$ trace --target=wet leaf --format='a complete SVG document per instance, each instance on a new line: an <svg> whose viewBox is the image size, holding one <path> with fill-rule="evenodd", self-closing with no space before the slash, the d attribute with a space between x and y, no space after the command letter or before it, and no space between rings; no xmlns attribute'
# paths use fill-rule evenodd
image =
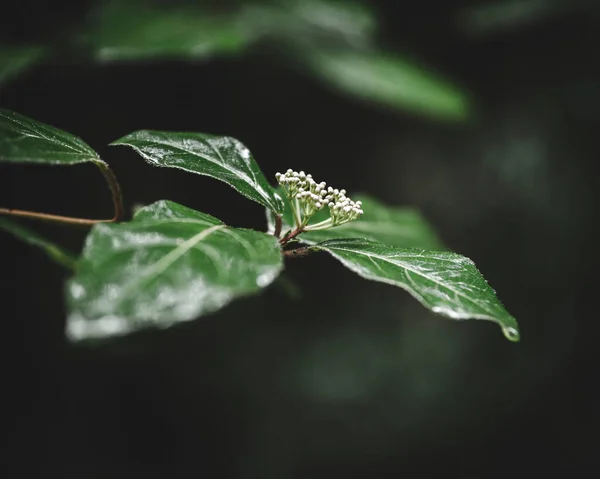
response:
<svg viewBox="0 0 600 479"><path fill-rule="evenodd" d="M364 278L393 285L404 289L425 306L434 312L453 319L481 319L495 322L500 325L506 337L514 342L519 340L518 326L514 317L509 314L471 260L455 253L426 251L414 249L404 249L393 246L357 239L339 239L320 243L313 248L328 252L348 268Z"/></svg>
<svg viewBox="0 0 600 479"><path fill-rule="evenodd" d="M71 134L6 109L0 109L0 162L29 163L37 163L53 165L68 165L88 162L103 163L96 152L82 140Z"/></svg>
<svg viewBox="0 0 600 479"><path fill-rule="evenodd" d="M190 320L218 310L236 298L256 293L270 284L278 275L283 267L281 255L277 241L273 236L251 230L230 228L215 218L168 201L159 201L138 211L132 222L119 224L100 224L95 226L88 237L75 277L68 283L67 296L69 306L68 335L73 339L97 338L123 334L149 327L166 327L178 322Z"/></svg>
<svg viewBox="0 0 600 479"><path fill-rule="evenodd" d="M183 133L142 130L130 134L112 143L114 145L124 145L132 147L149 163L155 166L176 168L189 172L212 177L228 184L245 196L276 212L283 211L283 201L267 180L249 151L243 144L234 138L200 133Z"/></svg>

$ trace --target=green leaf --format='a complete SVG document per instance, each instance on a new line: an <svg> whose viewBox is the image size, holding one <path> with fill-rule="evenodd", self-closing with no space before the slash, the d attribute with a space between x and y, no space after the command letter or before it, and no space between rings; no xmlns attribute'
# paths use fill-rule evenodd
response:
<svg viewBox="0 0 600 479"><path fill-rule="evenodd" d="M279 274L283 267L281 254L276 237L255 231L228 227L213 217L168 201L160 201L141 209L130 223L96 225L88 236L76 276L69 282L67 295L69 304L68 335L73 339L96 338L123 334L149 327L166 327L178 322L190 320L219 309L238 297L256 293L270 284Z"/></svg>
<svg viewBox="0 0 600 479"><path fill-rule="evenodd" d="M370 43L377 26L377 21L371 9L363 2L327 0L282 0L273 2L252 3L245 5L240 14L240 22L248 31L252 31L255 37L275 41L280 48L282 43L291 43L297 46L308 47L324 43L330 44L359 45L366 45Z"/></svg>
<svg viewBox="0 0 600 479"><path fill-rule="evenodd" d="M38 61L42 56L44 51L44 47L30 45L24 46L10 46L0 45L0 85L15 77Z"/></svg>
<svg viewBox="0 0 600 479"><path fill-rule="evenodd" d="M79 138L71 134L6 109L0 109L0 162L29 163L35 163L59 165L69 165L87 162L104 163L93 149Z"/></svg>
<svg viewBox="0 0 600 479"><path fill-rule="evenodd" d="M315 49L306 53L305 58L310 70L319 77L341 91L385 106L409 111L438 119L453 120L464 120L468 113L468 102L465 94L434 73L425 70L397 56L376 51L362 51L346 49L320 50Z"/></svg>
<svg viewBox="0 0 600 479"><path fill-rule="evenodd" d="M112 143L112 145L124 145L132 147L149 163L155 166L176 168L189 172L212 177L228 184L245 196L276 212L282 212L284 207L283 200L267 180L247 148L235 138L199 133L185 133L142 130L130 134Z"/></svg>
<svg viewBox="0 0 600 479"><path fill-rule="evenodd" d="M514 342L519 340L518 326L514 317L509 314L471 260L455 253L425 251L414 249L401 249L397 247L358 239L338 239L318 244L314 247L328 252L348 268L364 278L397 286L404 289L433 312L455 319L481 319L493 321L500 325L506 337Z"/></svg>
<svg viewBox="0 0 600 479"><path fill-rule="evenodd" d="M89 46L97 58L104 61L125 61L145 59L189 59L204 58L219 54L230 54L242 50L247 44L249 40L247 32L240 26L235 15L227 13L216 13L196 7L181 5L155 5L150 2L129 2L117 1L103 4L96 12L93 24L83 39Z"/></svg>
<svg viewBox="0 0 600 479"><path fill-rule="evenodd" d="M74 269L76 264L76 258L71 253L60 247L31 230L18 224L0 217L0 229L4 230L26 243L41 249L46 253L48 257L57 263L69 269Z"/></svg>
<svg viewBox="0 0 600 479"><path fill-rule="evenodd" d="M364 213L360 219L332 228L311 232L302 233L298 238L300 242L310 245L332 239L358 238L406 248L419 248L427 250L442 250L446 249L432 227L418 211L412 208L401 208L388 206L366 195L352 195L353 200L362 201ZM286 208L283 217L283 231L288 231L293 223L293 215L288 201L284 200ZM267 210L267 216L269 233L274 231L274 218L272 213ZM315 216L311 223L316 223L327 218L322 216Z"/></svg>

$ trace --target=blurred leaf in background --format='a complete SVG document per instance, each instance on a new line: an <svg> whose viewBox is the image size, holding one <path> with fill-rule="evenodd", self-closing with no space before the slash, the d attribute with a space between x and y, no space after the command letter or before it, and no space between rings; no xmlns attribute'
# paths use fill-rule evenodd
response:
<svg viewBox="0 0 600 479"><path fill-rule="evenodd" d="M588 0L507 0L488 2L466 8L459 14L458 22L467 33L483 35L532 25L546 20L556 15L587 7L593 3Z"/></svg>
<svg viewBox="0 0 600 479"><path fill-rule="evenodd" d="M377 29L377 20L372 10L363 3L353 1L319 0L276 0L251 3L247 4L240 12L243 24L248 28L253 30L257 38L270 39L278 43L290 43L294 45L349 45L355 47L361 47L371 44L373 40L373 36Z"/></svg>
<svg viewBox="0 0 600 479"><path fill-rule="evenodd" d="M12 221L8 220L4 218L0 218L0 229L5 231L24 242L32 246L40 248L52 260L68 269L75 269L77 260L76 255L53 243L32 230Z"/></svg>
<svg viewBox="0 0 600 479"><path fill-rule="evenodd" d="M249 41L248 34L240 27L237 16L228 12L216 12L200 5L191 6L186 4L160 5L151 2L135 1L130 2L116 1L99 5L92 13L89 31L85 32L83 41L91 50L94 57L102 61L124 61L158 59L194 59L236 53L245 48Z"/></svg>
<svg viewBox="0 0 600 479"><path fill-rule="evenodd" d="M342 92L391 108L413 112L438 119L463 120L467 118L469 108L466 94L437 75L417 66L398 56L380 51L322 50L309 52L305 59L312 72Z"/></svg>
<svg viewBox="0 0 600 479"><path fill-rule="evenodd" d="M398 55L382 51L373 39L377 28L377 19L366 3L325 0L284 0L247 3L237 7L215 9L209 1L194 6L184 2L166 4L137 0L133 2L110 2L98 5L90 17L90 25L82 38L94 57L102 61L123 61L206 58L239 53L257 44L273 47L278 60L286 62L302 74L315 77L343 94L367 100L372 104L444 120L465 120L468 112L468 101L465 93L436 74Z"/></svg>
<svg viewBox="0 0 600 479"><path fill-rule="evenodd" d="M31 67L43 57L44 51L43 47L35 45L28 45L16 46L0 45L0 86L4 83Z"/></svg>

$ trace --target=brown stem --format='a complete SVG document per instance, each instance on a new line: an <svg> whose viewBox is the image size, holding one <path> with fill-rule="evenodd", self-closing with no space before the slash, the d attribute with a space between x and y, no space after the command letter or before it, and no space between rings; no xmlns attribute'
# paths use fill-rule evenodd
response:
<svg viewBox="0 0 600 479"><path fill-rule="evenodd" d="M110 219L94 219L71 217L38 212L4 208L0 208L0 215L6 215L40 220L65 224L84 226L91 226L97 223L110 223L117 222L121 219L123 212L122 196L119 184L114 174L107 164L102 161L94 162L100 169L106 180L112 196L114 211L114 216Z"/></svg>
<svg viewBox="0 0 600 479"><path fill-rule="evenodd" d="M120 221L123 215L123 205L121 188L115 175L107 163L103 162L95 163L100 169L106 181L111 192L114 210L114 215L112 219L107 222L116 222Z"/></svg>
<svg viewBox="0 0 600 479"><path fill-rule="evenodd" d="M99 220L83 218L72 217L29 211L14 209L10 209L0 208L0 215L6 215L18 217L35 219L45 221L74 225L87 226L91 226L97 223L106 222L113 222L113 219L105 220Z"/></svg>
<svg viewBox="0 0 600 479"><path fill-rule="evenodd" d="M275 222L275 227L273 235L278 238L280 237L282 228L282 218L280 215L276 215Z"/></svg>
<svg viewBox="0 0 600 479"><path fill-rule="evenodd" d="M311 251L309 247L301 247L301 248L283 251L283 255L286 257L300 257L308 255Z"/></svg>
<svg viewBox="0 0 600 479"><path fill-rule="evenodd" d="M304 227L299 227L280 240L280 244L283 245L287 244L288 242L300 234L304 231Z"/></svg>

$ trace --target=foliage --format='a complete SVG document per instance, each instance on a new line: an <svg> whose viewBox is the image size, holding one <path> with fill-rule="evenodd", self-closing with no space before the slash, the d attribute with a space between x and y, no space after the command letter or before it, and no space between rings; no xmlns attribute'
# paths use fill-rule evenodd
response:
<svg viewBox="0 0 600 479"><path fill-rule="evenodd" d="M123 221L115 203L115 217L111 220L87 220L93 225L67 288L68 319L67 332L72 339L113 336L148 327L164 327L218 310L236 298L257 293L271 284L283 270L284 259L322 251L329 253L350 270L366 279L386 283L406 290L427 308L452 319L484 319L498 323L509 340L519 340L517 323L502 305L470 259L444 250L430 226L416 211L389 207L367 196L352 201L344 191L315 181L309 173L290 171L276 175L280 188L271 186L247 148L235 139L198 133L137 131L112 143L130 146L152 165L177 168L223 181L248 198L267 207L268 233L228 226L216 218L163 199L138 210L131 221ZM89 146L77 137L10 111L0 109L0 161L41 163L51 165L89 161L108 167ZM73 265L48 242L12 223L2 222L0 226L32 244L41 247L62 264ZM39 214L40 218L66 222L70 219ZM19 212L16 216L36 217L35 213ZM13 214L18 210L0 209L0 213ZM114 196L120 190L109 181Z"/></svg>
<svg viewBox="0 0 600 479"><path fill-rule="evenodd" d="M375 41L379 22L367 2L325 0L263 0L247 4L218 6L208 0L191 3L182 0L163 2L156 0L113 1L97 1L77 32L67 32L67 47L55 52L47 46L49 58L53 54L79 61L86 59L103 63L143 62L176 60L195 62L219 57L240 55L264 46L279 53L275 58L341 93L367 102L372 105L446 121L463 121L469 116L469 101L465 92L424 64L419 65ZM0 46L0 86L43 58L41 46Z"/></svg>

